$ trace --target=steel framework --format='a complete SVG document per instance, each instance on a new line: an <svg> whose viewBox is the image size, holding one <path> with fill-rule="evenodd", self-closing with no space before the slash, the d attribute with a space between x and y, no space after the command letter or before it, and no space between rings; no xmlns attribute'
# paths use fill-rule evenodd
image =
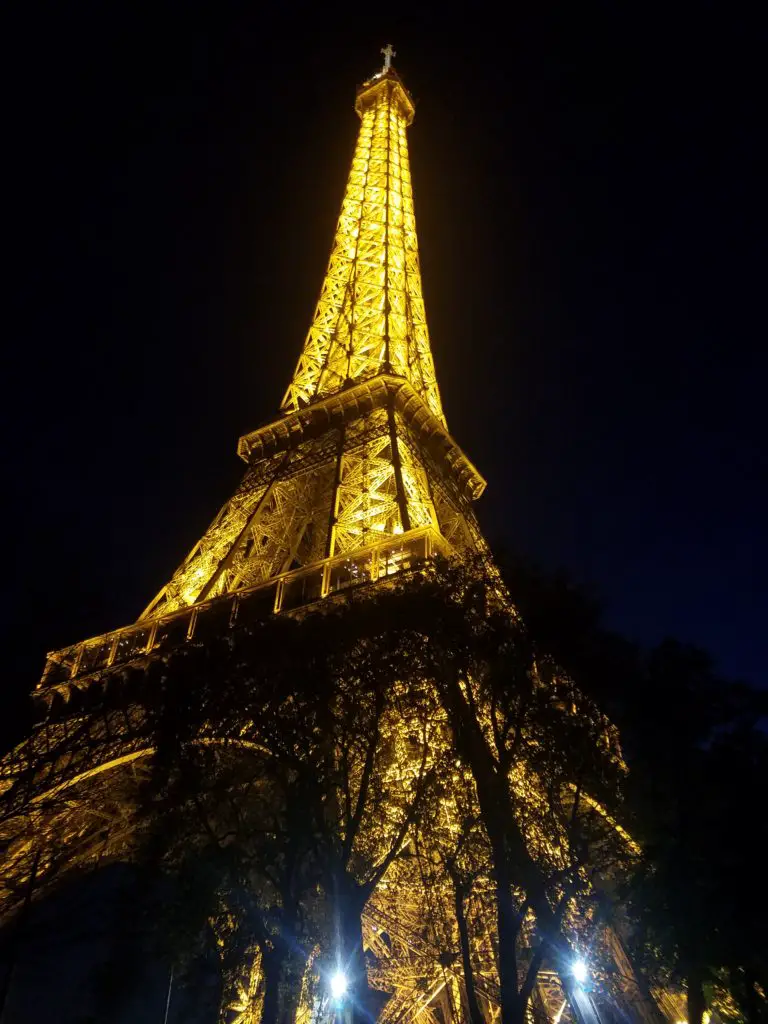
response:
<svg viewBox="0 0 768 1024"><path fill-rule="evenodd" d="M12 911L31 871L43 883L71 863L125 855L141 824L135 820L136 792L152 754L152 737L141 700L126 698L94 716L83 697L91 687L119 688L126 665L151 673L156 656L174 647L223 633L250 617L307 608L353 586L378 584L436 554L462 554L486 550L471 506L486 484L447 430L434 369L423 302L406 134L415 106L387 56L386 66L358 90L355 107L360 119L358 138L319 302L277 420L240 438L238 453L248 466L240 486L136 623L51 653L36 693L44 712L30 739L1 764L7 822L16 821L6 860L5 911ZM416 857L395 861L370 900L364 915L364 939L375 960L368 981L389 996L380 1019L388 1024L457 1022L466 1018L460 962L445 955L459 941L445 909L450 902L429 850ZM478 993L489 1023L498 1017L498 984L494 967L493 920L481 891L467 908L473 927ZM231 1024L252 1024L260 1019L261 962L255 953L233 985L221 1017ZM530 842L549 845L557 858L557 839L536 829L536 805L543 798L533 778L513 779L519 799L531 807ZM564 992L557 977L544 974L536 1000L541 1019L561 1019ZM392 741L399 751L392 770L406 787L413 768L405 736L394 731ZM436 828L449 835L458 829L458 809L446 799ZM305 990L296 1021L307 1024L315 1011Z"/></svg>

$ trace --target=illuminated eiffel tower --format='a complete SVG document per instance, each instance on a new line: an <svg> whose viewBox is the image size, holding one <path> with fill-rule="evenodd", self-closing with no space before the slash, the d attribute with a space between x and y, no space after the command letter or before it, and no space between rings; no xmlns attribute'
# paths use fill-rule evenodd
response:
<svg viewBox="0 0 768 1024"><path fill-rule="evenodd" d="M146 622L231 592L266 586L277 611L316 599L353 583L381 578L434 551L465 550L483 544L468 504L483 491L484 481L447 432L437 383L424 311L406 131L414 116L413 102L387 57L386 67L358 89L356 108L361 125L329 262L317 307L295 372L281 405L282 418L240 438L238 452L249 466L241 486L141 617Z"/></svg>
<svg viewBox="0 0 768 1024"><path fill-rule="evenodd" d="M448 432L436 379L424 309L406 132L414 117L414 102L391 64L392 47L385 48L385 65L358 89L355 105L360 127L327 270L311 325L277 418L240 438L237 450L247 467L240 486L136 623L50 653L34 696L43 713L30 739L0 765L0 790L27 815L25 839L11 843L5 870L20 892L30 875L42 889L65 845L76 863L88 860L101 843L106 854L120 856L115 837L130 832L125 809L151 760L152 746L141 701L104 714L84 710L88 692L107 690L130 667L142 668L187 642L198 643L273 613L297 611L353 587L369 586L413 568L433 555L483 551L486 547L470 506L486 483ZM227 1022L254 1022L258 965L246 969L237 995L223 1011ZM402 980L384 979L384 987L403 989L389 1010L415 1012L418 971L406 969L401 957L398 968ZM365 924L368 945L386 953L371 909ZM56 849L40 856L35 842L41 833L60 835ZM403 938L402 956L413 958L415 937Z"/></svg>
<svg viewBox="0 0 768 1024"><path fill-rule="evenodd" d="M127 666L144 666L191 641L199 644L241 624L308 607L354 587L373 586L434 556L487 551L470 504L481 495L486 483L448 432L436 379L424 309L406 132L414 117L414 102L391 64L392 48L384 49L385 65L358 89L355 108L361 123L327 270L311 325L277 418L240 438L237 451L248 467L239 487L137 622L50 654L35 696L43 712L31 738L0 765L0 787L27 824L8 847L5 871L17 883L9 888L8 907L30 879L56 875L58 850L40 853L37 841L42 831L62 836L74 859L93 857L97 848L118 859L131 827L124 823L127 791L137 784L153 751L140 703L109 706L96 721L84 700L91 687L108 688ZM378 986L391 994L384 1017L393 1024L422 1018L435 1024L461 1018L458 974L446 976L439 950L425 947L416 907L409 918L405 900L393 908L380 898L367 908L363 928L366 946L380 958ZM226 1022L255 1022L258 965L246 969L237 994L223 1010ZM541 979L540 998L560 1019L562 991L556 978ZM489 1022L498 1017L498 991L477 978ZM485 959L493 957L493 938L482 939ZM90 796L79 805L74 797L87 786ZM61 805L50 798L72 793Z"/></svg>
<svg viewBox="0 0 768 1024"><path fill-rule="evenodd" d="M52 654L42 684L48 688L192 635L198 621L218 598L230 594L275 612L297 607L354 584L380 579L434 553L482 549L483 543L470 503L482 493L486 483L447 431L430 346L423 300L406 132L414 117L414 103L391 64L388 49L385 66L358 90L355 108L360 118L360 129L327 270L316 310L278 419L240 438L237 452L248 466L241 484L170 579L141 615L138 624Z"/></svg>

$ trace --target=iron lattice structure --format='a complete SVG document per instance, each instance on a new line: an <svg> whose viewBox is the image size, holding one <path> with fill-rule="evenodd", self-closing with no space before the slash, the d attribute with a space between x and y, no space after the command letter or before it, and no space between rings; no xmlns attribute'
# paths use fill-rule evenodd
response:
<svg viewBox="0 0 768 1024"><path fill-rule="evenodd" d="M415 109L395 71L387 69L360 88L355 106L362 122L326 274L308 336L282 404L283 419L242 438L238 450L250 467L243 484L143 615L147 619L246 586L255 586L286 572L366 550L386 552L376 571L385 576L409 545L400 539L414 530L428 529L461 551L483 544L468 503L482 493L484 481L447 433L428 336L422 291L406 134ZM313 578L303 585L325 595L335 582ZM370 559L359 558L357 572L372 576Z"/></svg>
<svg viewBox="0 0 768 1024"><path fill-rule="evenodd" d="M129 856L137 827L132 813L153 753L145 697L120 696L127 665L151 670L167 652L193 641L204 644L236 625L276 613L295 613L362 584L381 584L436 554L463 555L486 551L471 505L486 483L446 429L424 312L406 132L414 117L413 101L389 62L358 90L355 107L361 124L329 262L315 314L277 420L240 438L237 452L248 466L240 486L136 623L51 653L35 694L44 713L29 740L2 762L7 837L5 912L16 908L32 875L42 892L48 880L90 861ZM395 1024L464 1020L461 964L444 953L458 941L448 925L428 933L423 924L437 903L451 902L426 857L395 862L366 906L363 923L364 943L375 959L368 982L388 996L380 1020ZM499 1017L493 930L479 900L467 910L473 926L477 992L489 1022ZM258 1021L262 970L256 954L236 980L221 1015L230 1024ZM538 1013L553 1020L563 1017L563 989L555 975L544 972L538 989ZM393 730L397 780L407 780L412 770L407 737ZM94 715L81 697L94 686L119 695ZM456 808L447 800L436 828L450 835L458 829ZM296 1020L308 1024L313 1012L303 997ZM531 783L518 779L522 794L536 798Z"/></svg>

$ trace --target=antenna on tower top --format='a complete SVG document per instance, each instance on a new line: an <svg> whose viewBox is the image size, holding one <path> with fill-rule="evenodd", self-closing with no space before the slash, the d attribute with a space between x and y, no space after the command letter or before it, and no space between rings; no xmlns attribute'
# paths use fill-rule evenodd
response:
<svg viewBox="0 0 768 1024"><path fill-rule="evenodd" d="M387 44L386 47L382 48L380 52L384 55L384 61L383 72L387 72L391 67L392 57L396 56L396 52L393 48L391 44Z"/></svg>

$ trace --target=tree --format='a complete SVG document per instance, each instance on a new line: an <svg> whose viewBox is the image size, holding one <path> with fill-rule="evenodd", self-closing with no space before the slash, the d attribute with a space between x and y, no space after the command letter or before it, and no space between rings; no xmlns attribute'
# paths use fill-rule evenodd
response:
<svg viewBox="0 0 768 1024"><path fill-rule="evenodd" d="M505 1021L522 1021L543 959L550 957L562 970L574 957L565 931L573 933L574 909L594 888L586 864L600 842L607 847L615 831L595 809L594 797L614 802L623 768L614 731L596 707L552 663L537 659L527 631L511 610L498 578L485 564L446 566L400 594L399 614L422 639L413 646L419 651L422 676L432 680L448 722L454 749L474 782L481 821L488 839L493 873L498 940L498 970L502 1016ZM523 970L519 947L528 914L536 921L534 950ZM582 804L583 794L590 794L590 803Z"/></svg>
<svg viewBox="0 0 768 1024"><path fill-rule="evenodd" d="M153 729L156 740L156 786L146 810L158 822L164 860L178 865L203 856L212 867L209 908L226 889L225 912L239 923L229 930L229 943L239 950L254 941L260 949L264 976L263 1020L290 1019L296 1010L283 994L301 989L296 982L318 942L328 952L320 968L330 972L339 961L350 979L356 1012L364 1015L371 998L367 990L361 926L363 908L397 855L429 787L430 757L435 744L426 690L409 679L406 651L379 640L370 601L299 620L279 619L240 631L227 642L185 651L169 660ZM307 915L319 888L324 899L316 914ZM169 822L177 818L177 842L169 847ZM234 767L222 769L222 756L238 752Z"/></svg>
<svg viewBox="0 0 768 1024"><path fill-rule="evenodd" d="M553 653L584 691L595 696L619 726L630 770L626 791L628 817L645 853L627 895L634 918L633 942L635 955L658 985L682 983L687 991L690 1024L700 1021L709 1001L725 1016L737 1014L754 1023L766 1015L765 903L759 861L766 844L765 816L756 811L764 795L766 772L765 733L759 725L768 712L767 694L720 678L708 653L669 638L647 652L602 627L600 605L560 573L549 574L509 555L503 562L505 578L538 646Z"/></svg>
<svg viewBox="0 0 768 1024"><path fill-rule="evenodd" d="M493 566L478 562L437 563L374 590L351 591L302 614L244 623L205 644L190 643L151 664L140 699L142 720L153 745L152 777L144 792L139 816L151 826L135 851L150 878L160 870L175 896L158 915L164 955L175 964L190 962L208 947L226 951L221 967L229 975L255 954L261 974L256 997L265 1024L295 1020L299 1000L327 992L327 973L342 965L350 979L353 1018L375 1013L376 996L368 988L369 973L377 985L385 975L364 953L363 920L387 904L384 887L394 883L412 893L409 926L426 957L448 969L475 1023L490 1003L500 1003L504 1024L522 1024L543 966L557 968L566 988L575 951L591 946L604 927L606 903L636 854L619 824L625 769L616 731L591 693L587 666L614 664L581 644L578 681L559 665L517 615ZM365 928L380 960L391 938ZM603 641L598 627L592 629L595 648ZM636 728L632 741L641 745L645 733ZM643 665L640 655L622 664Z"/></svg>
<svg viewBox="0 0 768 1024"><path fill-rule="evenodd" d="M764 852L768 838L765 816L758 811L768 775L768 746L764 732L743 726L718 734L705 744L679 748L674 775L663 780L648 766L634 796L645 842L645 858L629 892L630 908L636 920L639 952L655 952L649 965L653 975L681 981L686 987L689 1023L699 1024L708 1005L727 1015L756 1024L767 1017L768 952L764 924L768 906L761 881Z"/></svg>

